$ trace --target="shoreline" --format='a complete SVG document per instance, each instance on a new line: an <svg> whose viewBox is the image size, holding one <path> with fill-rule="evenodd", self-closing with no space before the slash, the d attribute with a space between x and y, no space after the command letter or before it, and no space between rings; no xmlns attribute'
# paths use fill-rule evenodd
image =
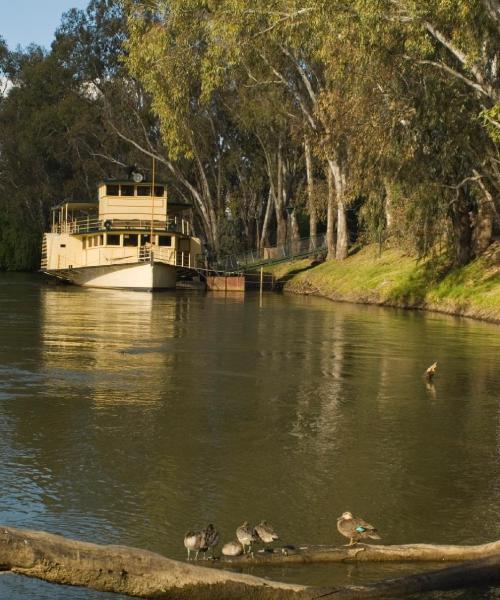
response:
<svg viewBox="0 0 500 600"><path fill-rule="evenodd" d="M432 312L473 319L494 324L500 324L500 242L495 242L484 255L464 267L451 269L442 258L420 261L395 249L384 250L380 255L375 247L369 246L341 262L332 260L314 266L309 258L276 265L269 270L273 275L284 293L322 297L333 301Z"/></svg>

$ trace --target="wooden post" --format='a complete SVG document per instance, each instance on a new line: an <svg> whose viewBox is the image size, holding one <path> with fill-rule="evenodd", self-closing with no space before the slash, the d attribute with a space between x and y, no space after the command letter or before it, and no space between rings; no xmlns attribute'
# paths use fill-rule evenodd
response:
<svg viewBox="0 0 500 600"><path fill-rule="evenodd" d="M262 309L263 303L263 266L261 266L260 271L260 306Z"/></svg>

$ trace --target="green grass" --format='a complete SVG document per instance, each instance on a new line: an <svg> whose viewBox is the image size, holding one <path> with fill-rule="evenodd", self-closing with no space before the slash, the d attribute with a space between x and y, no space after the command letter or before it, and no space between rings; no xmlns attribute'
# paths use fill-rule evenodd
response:
<svg viewBox="0 0 500 600"><path fill-rule="evenodd" d="M279 264L266 270L285 282L284 289L295 293L312 293L338 300L428 309L476 317L500 322L500 243L497 242L479 259L462 268L452 269L444 257L420 261L395 249L385 250L380 256L376 247L366 247L344 261L328 261L312 268L310 259Z"/></svg>

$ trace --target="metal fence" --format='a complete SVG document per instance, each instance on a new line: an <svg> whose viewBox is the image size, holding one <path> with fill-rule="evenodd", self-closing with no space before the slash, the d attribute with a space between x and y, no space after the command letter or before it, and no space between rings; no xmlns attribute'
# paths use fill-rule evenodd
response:
<svg viewBox="0 0 500 600"><path fill-rule="evenodd" d="M326 234L322 234L317 236L288 241L282 245L270 248L266 248L261 252L256 250L243 255L221 257L209 262L209 267L215 271L224 272L241 272L253 269L263 265L322 253L326 248Z"/></svg>

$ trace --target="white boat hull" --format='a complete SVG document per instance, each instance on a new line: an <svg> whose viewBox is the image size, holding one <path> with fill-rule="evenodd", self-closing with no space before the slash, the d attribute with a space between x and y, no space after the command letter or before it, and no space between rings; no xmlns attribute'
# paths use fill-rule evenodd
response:
<svg viewBox="0 0 500 600"><path fill-rule="evenodd" d="M158 263L146 263L84 267L69 269L46 270L47 274L80 286L99 288L129 289L138 290L171 289L176 288L176 270L174 266Z"/></svg>

